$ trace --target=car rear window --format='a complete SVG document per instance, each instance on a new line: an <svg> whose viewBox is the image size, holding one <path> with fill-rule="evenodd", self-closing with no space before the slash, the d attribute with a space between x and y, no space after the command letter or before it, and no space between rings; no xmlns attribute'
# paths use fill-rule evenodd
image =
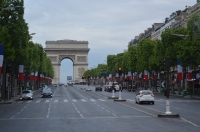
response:
<svg viewBox="0 0 200 132"><path fill-rule="evenodd" d="M153 93L150 91L142 91L142 94L145 95L151 95Z"/></svg>
<svg viewBox="0 0 200 132"><path fill-rule="evenodd" d="M30 93L30 91L23 91L23 93Z"/></svg>

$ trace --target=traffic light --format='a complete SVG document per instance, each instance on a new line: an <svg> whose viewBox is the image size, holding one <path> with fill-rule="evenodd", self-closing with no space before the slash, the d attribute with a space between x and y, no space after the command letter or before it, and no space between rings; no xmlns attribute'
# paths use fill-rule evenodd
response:
<svg viewBox="0 0 200 132"><path fill-rule="evenodd" d="M82 79L84 79L84 76L82 76Z"/></svg>
<svg viewBox="0 0 200 132"><path fill-rule="evenodd" d="M118 71L118 72L121 77L122 72L122 68L120 67L119 66Z"/></svg>
<svg viewBox="0 0 200 132"><path fill-rule="evenodd" d="M170 69L170 59L168 58L164 58L163 60L164 70L167 71Z"/></svg>

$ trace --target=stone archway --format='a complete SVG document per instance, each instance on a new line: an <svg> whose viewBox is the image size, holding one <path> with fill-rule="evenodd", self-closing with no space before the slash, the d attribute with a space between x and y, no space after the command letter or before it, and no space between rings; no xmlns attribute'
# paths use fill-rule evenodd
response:
<svg viewBox="0 0 200 132"><path fill-rule="evenodd" d="M63 59L67 58L73 61L73 80L78 83L82 81L82 76L85 70L86 71L88 68L88 53L90 49L88 47L88 41L84 41L68 40L58 40L56 41L46 41L46 48L44 48L48 58L50 58L54 71L54 77L52 81L52 83L59 83L60 81L60 64ZM67 78L67 75L66 76Z"/></svg>

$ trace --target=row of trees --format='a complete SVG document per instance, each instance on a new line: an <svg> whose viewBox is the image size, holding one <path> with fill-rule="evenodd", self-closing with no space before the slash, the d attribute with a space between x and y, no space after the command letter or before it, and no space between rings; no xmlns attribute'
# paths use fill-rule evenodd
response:
<svg viewBox="0 0 200 132"><path fill-rule="evenodd" d="M50 60L46 55L41 44L31 42L31 37L33 37L29 34L28 23L27 24L24 18L24 0L0 0L0 9L1 7L0 16L0 44L4 44L4 57L2 69L3 69L2 74L3 72L3 78L1 90L2 96L1 98L5 99L5 74L8 69L6 70L8 64L12 66L11 74L15 75L14 78L18 78L19 66L20 63L23 63L25 72L26 71L27 76L31 74L33 72L38 72L38 75L42 74L46 77L48 77L53 78L54 74L52 65Z"/></svg>
<svg viewBox="0 0 200 132"><path fill-rule="evenodd" d="M107 70L106 70L109 74L114 69L116 72L120 66L123 70L123 73L127 74L128 71L135 72L143 73L145 69L151 73L151 71L156 71L157 73L166 70L164 69L163 60L165 58L170 58L170 67L176 67L177 65L177 59L180 59L184 71L186 71L186 67L188 67L188 66L193 69L196 69L200 63L200 51L199 53L200 45L200 15L196 14L189 19L187 23L187 28L180 28L175 30L167 29L163 32L161 36L161 40L154 41L148 38L141 41L136 45L134 46L130 46L128 47L128 51L124 53L120 53L116 55L108 55L107 58ZM85 72L86 76L88 74L92 74L95 72L92 71L99 71L99 68L94 68L96 69L89 70ZM184 76L187 73L185 72Z"/></svg>

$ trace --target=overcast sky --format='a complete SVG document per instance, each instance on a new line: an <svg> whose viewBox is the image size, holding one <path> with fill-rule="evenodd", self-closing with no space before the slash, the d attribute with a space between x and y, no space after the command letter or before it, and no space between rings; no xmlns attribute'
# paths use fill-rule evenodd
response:
<svg viewBox="0 0 200 132"><path fill-rule="evenodd" d="M127 49L128 42L136 36L144 32L147 28L151 27L153 23L160 23L173 12L180 10L184 10L186 6L193 6L197 0L24 0L25 12L25 19L28 24L30 33L36 33L33 37L33 41L41 44L45 49L45 42L48 40L59 40L66 39L82 41L88 41L90 50L88 58L89 65L88 68L94 68L99 64L106 63L107 55L122 53L124 49ZM70 59L66 59L61 62L61 82L65 83L67 76L73 76L73 64Z"/></svg>

